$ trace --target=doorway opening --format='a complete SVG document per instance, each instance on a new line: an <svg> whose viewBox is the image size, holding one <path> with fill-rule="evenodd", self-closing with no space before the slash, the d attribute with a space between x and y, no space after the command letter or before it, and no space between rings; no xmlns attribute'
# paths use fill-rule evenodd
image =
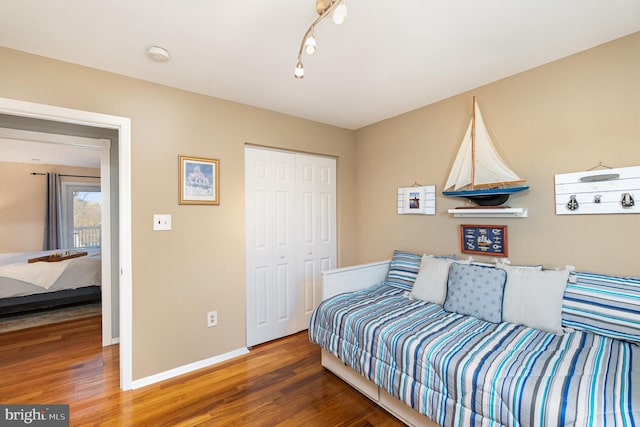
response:
<svg viewBox="0 0 640 427"><path fill-rule="evenodd" d="M114 279L118 284L116 293L109 289L109 295L105 297L111 309L111 301L117 301L118 314L111 317L111 322L106 324L103 316L103 346L120 342L120 385L123 390L131 389L132 377L131 331L132 327L131 262L131 124L128 118L21 101L4 98L0 98L0 127L38 131L46 130L46 132L106 139L112 143L101 145L101 175L103 175L102 192L104 197L106 184L111 199L116 203L105 203L103 198L102 218L107 227L103 226L102 250L111 258L115 258L114 262L103 263L102 278L109 283ZM120 331L115 338L114 331ZM105 234L109 235L110 239L105 239Z"/></svg>

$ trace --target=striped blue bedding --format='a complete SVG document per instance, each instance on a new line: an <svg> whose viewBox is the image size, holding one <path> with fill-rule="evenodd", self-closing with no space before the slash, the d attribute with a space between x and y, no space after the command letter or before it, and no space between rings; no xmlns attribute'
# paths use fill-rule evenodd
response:
<svg viewBox="0 0 640 427"><path fill-rule="evenodd" d="M640 347L636 344L581 331L559 336L510 323L490 323L472 317L444 311L441 306L407 298L406 291L387 282L361 291L338 295L321 303L310 317L309 339L330 352L356 371L402 401L443 426L635 426L640 419Z"/></svg>

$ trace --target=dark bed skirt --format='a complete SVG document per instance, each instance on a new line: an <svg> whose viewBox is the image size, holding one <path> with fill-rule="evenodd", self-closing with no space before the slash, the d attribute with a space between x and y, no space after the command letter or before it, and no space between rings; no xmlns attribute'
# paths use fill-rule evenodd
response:
<svg viewBox="0 0 640 427"><path fill-rule="evenodd" d="M67 306L101 301L101 288L97 286L82 287L84 288L63 290L54 292L0 299L0 316L11 315L26 312Z"/></svg>

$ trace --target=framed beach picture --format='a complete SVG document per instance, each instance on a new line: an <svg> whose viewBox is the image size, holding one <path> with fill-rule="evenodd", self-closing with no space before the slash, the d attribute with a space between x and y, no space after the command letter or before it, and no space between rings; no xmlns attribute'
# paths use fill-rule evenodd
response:
<svg viewBox="0 0 640 427"><path fill-rule="evenodd" d="M503 225L460 225L460 232L461 252L466 253L504 257L508 256L507 237L507 226Z"/></svg>
<svg viewBox="0 0 640 427"><path fill-rule="evenodd" d="M398 195L397 214L410 214L435 215L435 185L429 186L422 186L402 187L398 188Z"/></svg>
<svg viewBox="0 0 640 427"><path fill-rule="evenodd" d="M219 160L179 155L179 204L212 205L219 205Z"/></svg>

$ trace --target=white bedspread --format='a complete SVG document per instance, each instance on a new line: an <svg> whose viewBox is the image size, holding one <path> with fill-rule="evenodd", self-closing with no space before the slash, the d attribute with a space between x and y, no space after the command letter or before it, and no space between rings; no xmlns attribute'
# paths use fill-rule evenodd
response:
<svg viewBox="0 0 640 427"><path fill-rule="evenodd" d="M23 262L0 266L0 276L22 281L36 285L48 290L58 279L73 259L69 259L57 262L41 262L27 263Z"/></svg>
<svg viewBox="0 0 640 427"><path fill-rule="evenodd" d="M88 255L58 262L37 262L29 264L28 259L59 253L62 250L53 250L36 252L0 253L0 298L4 298L56 291L66 289L74 289L87 286L100 286L101 274L101 252L98 248L93 250L87 250Z"/></svg>

